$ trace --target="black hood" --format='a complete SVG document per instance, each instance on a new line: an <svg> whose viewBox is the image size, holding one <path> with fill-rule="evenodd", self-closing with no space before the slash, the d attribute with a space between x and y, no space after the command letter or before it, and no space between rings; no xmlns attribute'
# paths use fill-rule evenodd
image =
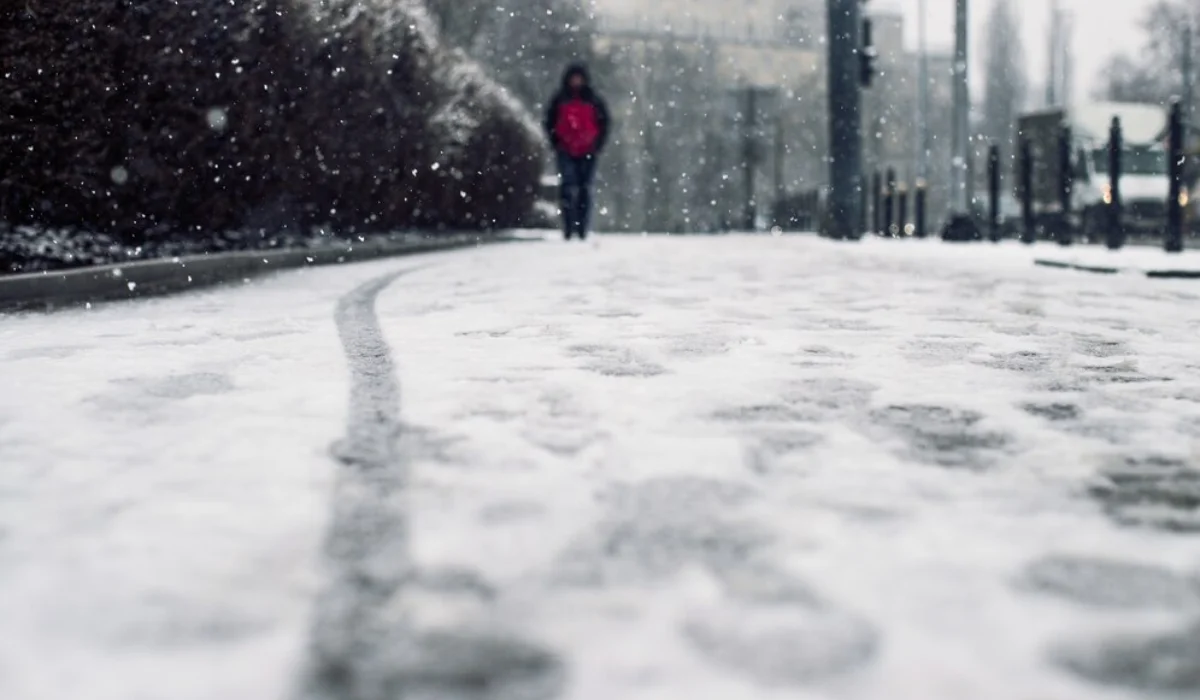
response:
<svg viewBox="0 0 1200 700"><path fill-rule="evenodd" d="M577 75L583 77L585 84L584 91L590 91L591 87L591 78L586 64L580 62L569 65L564 74L562 80L562 88L563 92L569 92L569 82L571 78Z"/></svg>

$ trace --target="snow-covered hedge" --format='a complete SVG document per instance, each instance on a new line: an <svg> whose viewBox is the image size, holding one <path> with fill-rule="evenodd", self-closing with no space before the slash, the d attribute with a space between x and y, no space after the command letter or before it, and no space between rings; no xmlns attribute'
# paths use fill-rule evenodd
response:
<svg viewBox="0 0 1200 700"><path fill-rule="evenodd" d="M302 231L317 225L348 233L414 228L483 228L516 225L532 210L543 159L540 135L531 117L462 55L439 44L436 29L420 0L171 0L153 3L130 0L0 2L0 221L109 233L126 244L178 237L204 238L226 230Z"/></svg>

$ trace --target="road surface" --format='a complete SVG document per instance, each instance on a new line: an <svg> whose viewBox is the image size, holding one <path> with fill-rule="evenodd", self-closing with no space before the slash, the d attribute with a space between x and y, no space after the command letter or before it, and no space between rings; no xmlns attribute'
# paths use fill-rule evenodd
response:
<svg viewBox="0 0 1200 700"><path fill-rule="evenodd" d="M845 246L806 237L607 238L594 245L526 244L283 274L239 287L75 311L0 317L0 697L28 700L502 698L584 700L783 698L974 700L1195 697L1200 691L1200 393L1196 283L1085 275L1034 267L1023 249L889 241Z"/></svg>

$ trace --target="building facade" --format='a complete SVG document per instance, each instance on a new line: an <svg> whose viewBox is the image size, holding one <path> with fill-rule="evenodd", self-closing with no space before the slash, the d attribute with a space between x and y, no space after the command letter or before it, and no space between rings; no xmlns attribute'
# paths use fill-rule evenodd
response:
<svg viewBox="0 0 1200 700"><path fill-rule="evenodd" d="M596 46L607 56L619 88L612 104L619 130L616 152L602 168L600 193L602 223L621 229L711 230L743 226L748 202L765 214L780 191L817 187L824 168L824 52L820 37L824 31L823 0L749 0L738 5L734 18L728 2L717 0L670 0L641 11L599 16Z"/></svg>
<svg viewBox="0 0 1200 700"><path fill-rule="evenodd" d="M944 52L931 52L927 57L928 81L927 86L928 114L921 109L920 53L905 45L905 17L897 11L879 10L870 13L874 29L874 41L878 53L877 72L871 87L864 91L864 168L867 174L894 172L898 184L911 191L922 180L928 191L927 208L930 227L941 221L948 209L952 151L953 56ZM927 120L927 128L922 129L921 121Z"/></svg>
<svg viewBox="0 0 1200 700"><path fill-rule="evenodd" d="M608 59L616 90L610 92L617 129L613 152L601 169L600 225L617 229L693 231L743 226L747 199L763 214L780 195L825 188L828 176L828 132L826 8L825 0L745 0L734 7L726 0L664 0L637 12L602 14L598 19L597 47ZM924 132L919 126L919 55L904 44L905 20L899 12L871 12L878 55L876 78L863 95L864 175L894 169L898 181L915 187L924 150L930 225L939 220L948 202L952 90L950 55L929 55L929 128Z"/></svg>

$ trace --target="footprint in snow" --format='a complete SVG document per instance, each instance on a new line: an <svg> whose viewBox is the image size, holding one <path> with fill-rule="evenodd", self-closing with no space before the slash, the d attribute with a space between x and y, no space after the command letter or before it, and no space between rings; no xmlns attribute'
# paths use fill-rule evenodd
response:
<svg viewBox="0 0 1200 700"><path fill-rule="evenodd" d="M1200 472L1188 461L1171 457L1151 455L1125 457L1105 467L1089 489L1089 494L1100 503L1111 518L1120 524L1133 527L1142 527L1178 533L1200 533Z"/></svg>
<svg viewBox="0 0 1200 700"><path fill-rule="evenodd" d="M1012 445L1013 439L1009 435L983 427L984 416L976 411L932 405L894 405L870 412L870 420L866 427L867 432L879 436L886 432L904 438L906 445L903 455L916 461L957 469L982 470L993 466L998 456Z"/></svg>
<svg viewBox="0 0 1200 700"><path fill-rule="evenodd" d="M1057 555L1041 559L1028 566L1020 580L1020 585L1030 590L1092 607L1116 609L1160 609L1180 611L1188 609L1200 609L1200 577L1183 575L1158 566L1100 558Z"/></svg>
<svg viewBox="0 0 1200 700"><path fill-rule="evenodd" d="M584 369L606 376L615 377L646 378L665 374L667 370L660 365L642 357L630 349L606 345L577 345L568 349L568 353L573 356L587 359Z"/></svg>
<svg viewBox="0 0 1200 700"><path fill-rule="evenodd" d="M1126 634L1098 641L1091 640L1065 645L1053 652L1052 657L1057 664L1080 677L1101 685L1121 687L1151 693L1169 693L1171 698L1196 698L1200 692L1200 619L1183 628L1165 633L1136 635Z"/></svg>

